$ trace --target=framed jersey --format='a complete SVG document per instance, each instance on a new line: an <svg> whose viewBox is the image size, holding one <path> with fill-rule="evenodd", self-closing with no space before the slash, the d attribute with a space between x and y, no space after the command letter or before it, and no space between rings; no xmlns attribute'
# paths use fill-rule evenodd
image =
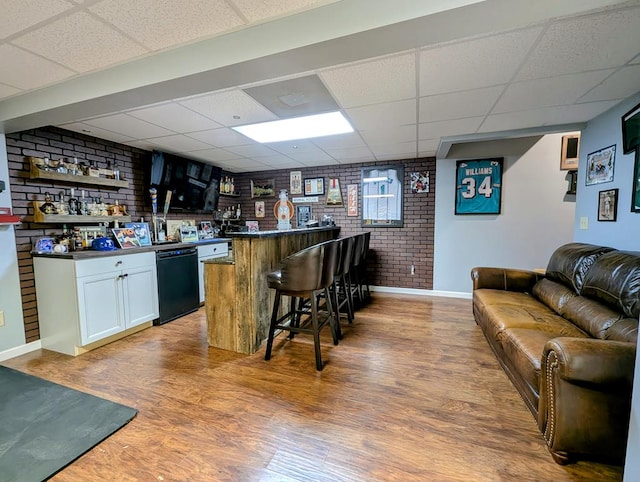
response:
<svg viewBox="0 0 640 482"><path fill-rule="evenodd" d="M503 158L494 158L478 160L464 160L456 162L456 190L455 215L480 214L500 214L501 210L502 177L503 167Z"/></svg>

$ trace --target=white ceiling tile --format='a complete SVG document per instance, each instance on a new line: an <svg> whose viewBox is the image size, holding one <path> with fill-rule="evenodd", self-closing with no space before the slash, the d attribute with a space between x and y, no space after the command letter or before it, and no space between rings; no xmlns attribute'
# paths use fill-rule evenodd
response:
<svg viewBox="0 0 640 482"><path fill-rule="evenodd" d="M410 125L399 126L395 125L391 126L383 126L379 128L368 130L363 130L359 133L368 145L378 145L387 143L394 144L405 142L417 141L417 126L414 124Z"/></svg>
<svg viewBox="0 0 640 482"><path fill-rule="evenodd" d="M232 160L242 157L228 151L224 149L209 149L207 150L197 151L190 153L190 157L211 162L220 162Z"/></svg>
<svg viewBox="0 0 640 482"><path fill-rule="evenodd" d="M10 86L0 83L0 98L5 98L18 93L20 90Z"/></svg>
<svg viewBox="0 0 640 482"><path fill-rule="evenodd" d="M420 52L420 96L424 96L473 89L507 83L514 75L542 30L541 28L532 28L525 30L507 33L426 49Z"/></svg>
<svg viewBox="0 0 640 482"><path fill-rule="evenodd" d="M556 22L548 28L517 76L518 81L597 69L613 68L628 62L638 54L638 25L640 25L640 8L608 11L596 14L561 20Z"/></svg>
<svg viewBox="0 0 640 482"><path fill-rule="evenodd" d="M322 137L311 139L311 142L318 147L325 150L329 149L365 147L365 145L361 137L357 133L353 132L354 133L349 133Z"/></svg>
<svg viewBox="0 0 640 482"><path fill-rule="evenodd" d="M120 142L124 143L136 140L134 138L129 136L99 128L100 127L93 126L80 122L75 123L71 123L60 125L61 128L103 139L110 140L114 142Z"/></svg>
<svg viewBox="0 0 640 482"><path fill-rule="evenodd" d="M248 172L268 170L270 167L258 161L252 159L242 158L229 161L221 161L216 163L225 169L234 172Z"/></svg>
<svg viewBox="0 0 640 482"><path fill-rule="evenodd" d="M128 111L127 114L140 119L179 133L185 133L221 127L218 123L179 104L175 103L168 103L147 108Z"/></svg>
<svg viewBox="0 0 640 482"><path fill-rule="evenodd" d="M224 0L134 0L106 0L88 8L93 12L137 40L151 50L157 50L221 33L241 26L244 22Z"/></svg>
<svg viewBox="0 0 640 482"><path fill-rule="evenodd" d="M372 153L368 147L360 147L358 148L351 148L331 149L327 149L327 153L332 157L336 159L340 162L347 161L351 160L352 163L354 159L367 159L372 160L374 157Z"/></svg>
<svg viewBox="0 0 640 482"><path fill-rule="evenodd" d="M230 91L211 93L211 94L183 99L179 101L182 105L209 118L214 120L224 126L228 127L274 120L279 119L274 114L256 101L240 89L236 89Z"/></svg>
<svg viewBox="0 0 640 482"><path fill-rule="evenodd" d="M555 77L519 82L509 85L494 108L493 113L512 112L549 106L573 104L583 95L613 73L613 70L600 70L576 74L572 74Z"/></svg>
<svg viewBox="0 0 640 482"><path fill-rule="evenodd" d="M484 118L485 117L470 117L472 118L467 118L443 121L424 123L419 124L419 133L418 135L420 140L433 139L439 139L442 137L475 133Z"/></svg>
<svg viewBox="0 0 640 482"><path fill-rule="evenodd" d="M419 110L419 119L420 123L473 117L487 115L501 93L505 89L502 87L487 88L451 94L443 94L434 96L424 97L420 99Z"/></svg>
<svg viewBox="0 0 640 482"><path fill-rule="evenodd" d="M430 157L435 155L439 146L440 141L432 139L428 140L419 141L418 157Z"/></svg>
<svg viewBox="0 0 640 482"><path fill-rule="evenodd" d="M629 63L633 64L637 64L640 63L640 54L639 54Z"/></svg>
<svg viewBox="0 0 640 482"><path fill-rule="evenodd" d="M188 134L188 136L214 146L219 147L227 147L231 146L246 145L255 142L230 128L220 128L198 132L192 132Z"/></svg>
<svg viewBox="0 0 640 482"><path fill-rule="evenodd" d="M314 165L319 165L324 162L332 162L334 159L324 151L319 149L315 151L308 151L291 154L288 156L295 160L302 162L306 165L310 165L311 162Z"/></svg>
<svg viewBox="0 0 640 482"><path fill-rule="evenodd" d="M329 90L343 108L355 107L407 99L416 97L416 75L415 71L416 53L411 53L382 58L369 62L350 65L334 69L322 71L320 76Z"/></svg>
<svg viewBox="0 0 640 482"><path fill-rule="evenodd" d="M370 148L377 160L403 159L402 158L406 159L415 158L417 153L416 150L416 142L408 142L404 143L400 143L394 144L390 143L370 146Z"/></svg>
<svg viewBox="0 0 640 482"><path fill-rule="evenodd" d="M48 60L21 49L8 44L4 44L0 46L0 64L2 67L0 70L0 82L4 83L22 90L26 90L33 89L47 85L75 75L74 72Z"/></svg>
<svg viewBox="0 0 640 482"><path fill-rule="evenodd" d="M187 152L203 150L207 150L211 148L210 145L183 135L174 135L163 137L146 139L148 141L157 144L165 149L172 150L177 153L182 152Z"/></svg>
<svg viewBox="0 0 640 482"><path fill-rule="evenodd" d="M347 109L346 113L353 126L359 130L363 130L383 127L381 121L386 125L394 125L415 124L417 113L417 103L415 99L372 105Z"/></svg>
<svg viewBox="0 0 640 482"><path fill-rule="evenodd" d="M340 0L289 0L267 1L243 0L232 0L243 16L251 22L255 22L272 17L281 16L339 1Z"/></svg>
<svg viewBox="0 0 640 482"><path fill-rule="evenodd" d="M293 154L297 152L308 152L315 151L319 150L317 146L312 143L311 140L305 139L301 139L299 140L285 141L281 142L267 143L265 145L276 151L281 153L287 155Z"/></svg>
<svg viewBox="0 0 640 482"><path fill-rule="evenodd" d="M264 165L279 169L283 169L298 168L304 166L300 162L286 157L286 156L282 155L278 156L256 157L252 159L263 164Z"/></svg>
<svg viewBox="0 0 640 482"><path fill-rule="evenodd" d="M315 159L300 160L301 164L302 164L306 167L324 166L331 165L336 165L340 164L338 161L331 157L326 158L328 159L319 159L315 160Z"/></svg>
<svg viewBox="0 0 640 482"><path fill-rule="evenodd" d="M85 123L94 126L107 130L140 139L144 139L172 135L174 132L124 114L117 114L108 116L85 120Z"/></svg>
<svg viewBox="0 0 640 482"><path fill-rule="evenodd" d="M250 145L236 146L229 147L225 149L240 156L247 157L253 157L274 155L275 151L261 144L255 143Z"/></svg>
<svg viewBox="0 0 640 482"><path fill-rule="evenodd" d="M636 93L640 90L640 65L634 65L632 66L624 67L579 99L582 102L591 102L595 101L623 99L628 97Z"/></svg>
<svg viewBox="0 0 640 482"><path fill-rule="evenodd" d="M122 143L129 146L134 147L145 150L151 151L158 148L157 147L154 143L153 143L143 140L138 140L134 141L123 141ZM105 139L109 139L106 137L101 137L101 138Z"/></svg>
<svg viewBox="0 0 640 482"><path fill-rule="evenodd" d="M26 1L4 0L0 2L0 11L2 11L2 15L0 15L0 38L6 38L22 30L37 24L61 13L73 7L73 4L63 0L34 0Z"/></svg>
<svg viewBox="0 0 640 482"><path fill-rule="evenodd" d="M78 12L16 38L12 43L57 62L78 72L85 72L104 67L145 54L147 50L105 24L85 12Z"/></svg>

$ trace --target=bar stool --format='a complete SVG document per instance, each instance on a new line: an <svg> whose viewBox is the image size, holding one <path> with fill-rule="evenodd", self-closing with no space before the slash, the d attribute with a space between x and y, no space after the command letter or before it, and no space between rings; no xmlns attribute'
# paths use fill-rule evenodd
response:
<svg viewBox="0 0 640 482"><path fill-rule="evenodd" d="M339 257L333 283L334 302L336 314L336 318L339 326L340 316L340 310L346 306L346 311L348 322L352 324L354 317L354 312L351 294L347 277L350 269L355 243L354 237L347 237L337 240L340 244Z"/></svg>
<svg viewBox="0 0 640 482"><path fill-rule="evenodd" d="M368 270L369 251L371 232L365 232L363 235L364 239L362 243L362 249L360 262L358 268L359 273L358 277L360 285L360 290L363 300L369 301L370 297L370 292Z"/></svg>
<svg viewBox="0 0 640 482"><path fill-rule="evenodd" d="M353 256L352 254L351 264L347 275L349 290L351 296L352 304L355 308L356 299L359 305L363 304L363 297L360 284L360 265L362 257L364 238L365 237L361 234L353 236L354 241Z"/></svg>
<svg viewBox="0 0 640 482"><path fill-rule="evenodd" d="M274 338L276 329L290 332L292 338L295 333L308 333L313 335L316 365L316 370L322 370L323 366L321 355L320 336L321 329L328 324L331 328L334 346L338 344L339 336L331 295L329 289L333 283L337 260L338 243L334 241L328 241L304 249L293 254L282 260L278 270L268 274L267 278L269 287L276 290L274 303L265 355L265 360L270 360ZM281 299L283 295L291 297L289 312L278 318ZM324 316L320 319L318 300L320 294L324 295L326 308ZM308 299L310 303L310 312L303 308L303 299ZM300 299L299 307L296 308L296 299ZM311 315L303 320L302 315Z"/></svg>

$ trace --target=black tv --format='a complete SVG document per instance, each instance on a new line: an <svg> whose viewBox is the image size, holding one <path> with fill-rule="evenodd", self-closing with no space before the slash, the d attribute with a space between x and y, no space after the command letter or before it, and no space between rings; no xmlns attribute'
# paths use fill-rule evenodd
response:
<svg viewBox="0 0 640 482"><path fill-rule="evenodd" d="M221 168L208 164L159 151L153 151L151 163L150 186L157 189L158 211L162 211L167 191L172 191L170 209L174 210L211 212L217 210L219 197L219 186L221 174Z"/></svg>
<svg viewBox="0 0 640 482"><path fill-rule="evenodd" d="M624 154L628 154L634 151L640 144L640 103L622 116L622 145Z"/></svg>

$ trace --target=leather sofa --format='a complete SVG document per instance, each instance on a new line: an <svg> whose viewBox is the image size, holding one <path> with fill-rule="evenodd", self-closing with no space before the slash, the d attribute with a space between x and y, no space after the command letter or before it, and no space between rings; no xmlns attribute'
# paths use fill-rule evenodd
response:
<svg viewBox="0 0 640 482"><path fill-rule="evenodd" d="M631 395L640 310L640 253L623 252L611 248L580 243L571 243L560 247L552 255L544 274L531 271L500 268L478 267L472 269L474 317L501 365L533 415L555 461L562 464L581 459L592 459L621 464L624 460L630 413Z"/></svg>

